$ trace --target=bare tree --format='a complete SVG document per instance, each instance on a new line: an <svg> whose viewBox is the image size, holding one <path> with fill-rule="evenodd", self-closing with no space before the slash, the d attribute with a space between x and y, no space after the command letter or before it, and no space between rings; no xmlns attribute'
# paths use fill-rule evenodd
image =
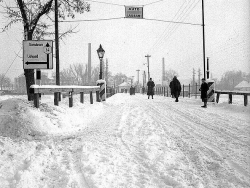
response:
<svg viewBox="0 0 250 188"><path fill-rule="evenodd" d="M9 23L3 28L3 32L12 26L11 25L19 22L23 22L24 32L24 40L43 39L45 35L50 35L54 32L49 32L49 28L54 25L52 20L49 14L56 8L52 5L54 0L15 0L16 6L7 5L8 0L0 0L0 3L5 4L1 6L6 10L7 19L9 19ZM90 5L83 0L57 0L59 1L58 5L59 17L63 19L67 17L75 18L75 13L83 13L90 10ZM35 83L34 76L34 69L25 69L24 72L26 79L26 86L28 97L28 101L33 100L33 95L29 93L29 87Z"/></svg>
<svg viewBox="0 0 250 188"><path fill-rule="evenodd" d="M173 78L175 76L179 77L178 76L178 74L175 70L169 69L170 70L166 70L165 76L166 74L166 79L169 83Z"/></svg>
<svg viewBox="0 0 250 188"><path fill-rule="evenodd" d="M4 74L0 74L0 87L1 85L0 89L2 90L7 87L8 88L10 88L12 86L11 79L10 78L5 76Z"/></svg>

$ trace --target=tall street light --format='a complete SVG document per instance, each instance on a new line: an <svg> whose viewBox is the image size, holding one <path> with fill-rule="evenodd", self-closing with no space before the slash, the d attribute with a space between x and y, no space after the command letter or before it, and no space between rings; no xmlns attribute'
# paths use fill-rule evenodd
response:
<svg viewBox="0 0 250 188"><path fill-rule="evenodd" d="M98 49L97 48L97 53L100 60L100 70L99 79L102 79L102 62L105 52L101 45L101 43Z"/></svg>

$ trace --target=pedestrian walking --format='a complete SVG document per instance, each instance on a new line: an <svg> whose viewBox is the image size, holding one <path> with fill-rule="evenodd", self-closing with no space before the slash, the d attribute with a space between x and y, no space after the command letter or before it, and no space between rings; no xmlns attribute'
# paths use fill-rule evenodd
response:
<svg viewBox="0 0 250 188"><path fill-rule="evenodd" d="M148 89L147 90L148 100L150 97L151 95L153 100L154 90L155 84L152 80L152 79L151 77L147 84Z"/></svg>
<svg viewBox="0 0 250 188"><path fill-rule="evenodd" d="M204 105L200 107L207 108L207 91L209 90L209 86L208 85L205 81L205 78L202 78L202 83L200 88L199 91L201 91L201 98L203 103L204 101Z"/></svg>
<svg viewBox="0 0 250 188"><path fill-rule="evenodd" d="M169 85L170 89L171 97L174 98L173 89L173 81L171 81Z"/></svg>
<svg viewBox="0 0 250 188"><path fill-rule="evenodd" d="M176 99L175 102L178 102L179 101L178 98L181 92L181 85L179 81L176 76L174 76L172 81L171 92L172 94L175 98Z"/></svg>

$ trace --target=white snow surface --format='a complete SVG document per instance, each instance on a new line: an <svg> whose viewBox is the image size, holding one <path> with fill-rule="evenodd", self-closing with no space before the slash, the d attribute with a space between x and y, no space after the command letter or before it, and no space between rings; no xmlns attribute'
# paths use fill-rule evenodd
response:
<svg viewBox="0 0 250 188"><path fill-rule="evenodd" d="M63 98L58 107L53 105L53 96L42 96L39 110L34 107L32 102L27 101L27 96L0 96L0 188L7 188L250 188L250 142L249 137L250 129L249 106L245 107L243 103L243 95L237 100L233 98L234 104L227 104L226 98L222 98L218 104L210 103L206 109L199 107L203 104L200 99L188 98L181 98L177 104L171 97L155 96L153 100L142 94L131 95L123 93L118 93L103 102L90 103L86 94L84 104L79 102L79 96L74 96L74 104L73 108L68 108L68 98Z"/></svg>

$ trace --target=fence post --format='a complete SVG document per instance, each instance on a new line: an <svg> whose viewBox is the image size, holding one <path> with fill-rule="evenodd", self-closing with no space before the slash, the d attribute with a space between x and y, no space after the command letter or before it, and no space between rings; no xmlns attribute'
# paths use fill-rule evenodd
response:
<svg viewBox="0 0 250 188"><path fill-rule="evenodd" d="M228 100L229 104L232 104L232 94L229 94L229 102Z"/></svg>
<svg viewBox="0 0 250 188"><path fill-rule="evenodd" d="M189 85L189 99L190 97L190 83Z"/></svg>
<svg viewBox="0 0 250 188"><path fill-rule="evenodd" d="M196 82L196 86L195 95L195 99L197 99L197 84Z"/></svg>
<svg viewBox="0 0 250 188"><path fill-rule="evenodd" d="M167 87L167 98L168 96L168 85Z"/></svg>
<svg viewBox="0 0 250 188"><path fill-rule="evenodd" d="M163 90L164 94L164 98L165 96L165 87L163 87L164 92Z"/></svg>
<svg viewBox="0 0 250 188"><path fill-rule="evenodd" d="M217 93L216 100L217 104L219 101L220 93Z"/></svg>
<svg viewBox="0 0 250 188"><path fill-rule="evenodd" d="M73 92L69 92L69 107L73 107Z"/></svg>
<svg viewBox="0 0 250 188"><path fill-rule="evenodd" d="M184 97L184 92L185 88L184 87L184 83L183 86L183 99Z"/></svg>
<svg viewBox="0 0 250 188"><path fill-rule="evenodd" d="M58 106L59 104L59 99L58 95L59 93L58 92L54 92L54 105Z"/></svg>
<svg viewBox="0 0 250 188"><path fill-rule="evenodd" d="M247 106L248 102L248 97L245 93L244 98L244 106Z"/></svg>
<svg viewBox="0 0 250 188"><path fill-rule="evenodd" d="M90 104L93 104L93 94L91 90L90 93Z"/></svg>
<svg viewBox="0 0 250 188"><path fill-rule="evenodd" d="M34 96L34 106L37 108L39 108L39 93L35 93Z"/></svg>
<svg viewBox="0 0 250 188"><path fill-rule="evenodd" d="M80 102L83 103L84 103L84 92L80 92Z"/></svg>
<svg viewBox="0 0 250 188"><path fill-rule="evenodd" d="M96 91L96 102L100 102L100 98L99 91Z"/></svg>

